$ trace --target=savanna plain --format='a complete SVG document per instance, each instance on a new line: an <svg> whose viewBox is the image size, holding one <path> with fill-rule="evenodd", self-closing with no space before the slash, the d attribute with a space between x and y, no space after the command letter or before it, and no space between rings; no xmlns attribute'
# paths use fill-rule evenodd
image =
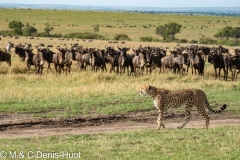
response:
<svg viewBox="0 0 240 160"><path fill-rule="evenodd" d="M81 152L81 159L240 159L240 128L239 124L240 114L240 86L239 79L232 82L230 73L227 81L223 81L223 76L215 81L213 66L209 63L205 62L205 75L201 76L189 73L183 76L174 74L172 72L160 73L154 72L147 75L129 76L125 73L121 75L117 73L84 71L78 68L76 62L73 62L71 73L67 75L63 74L56 74L52 65L53 72L44 68L43 75L35 75L33 65L31 71L27 73L26 64L19 59L12 48L12 64L10 68L4 61L0 66L0 145L1 154L6 151L10 160L9 151L16 151L17 155L23 150L26 159L28 151L33 151L35 157L38 150L46 153ZM226 17L195 15L159 15L106 12L34 10L6 9L0 9L0 18L1 30L7 30L8 22L12 20L19 20L24 24L28 22L32 24L42 32L45 23L55 24L53 33L88 32L93 32L92 25L99 24L100 28L99 33L110 39L117 33L126 33L133 41L127 41L123 44L109 44L107 40L101 40L83 41L79 39L60 40L56 38L38 38L30 39L24 36L17 39L1 36L0 47L4 48L9 40L15 44L22 43L29 43L34 46L41 43L54 46L51 50L56 51L56 46L70 46L75 43L87 47L105 48L105 46L112 46L116 47L119 45L128 47L153 46L172 49L177 43L145 42L139 42L139 36L152 36L158 38L154 31L154 27L145 28L141 26L150 24L155 26L164 24L170 21L176 22L184 26L176 38L199 39L202 35L211 36L219 29L225 27L224 21L234 27L238 25L239 21L236 17ZM171 90L194 88L202 89L206 94L210 104L214 109L218 109L222 104L228 104L225 112L219 115L209 113L212 124L208 130L204 129L204 120L193 108L191 120L192 124L180 130L175 127L168 127L168 124L180 124L184 119L184 108L171 109L163 116L166 128L159 131L155 130L158 111L153 107L153 103L150 97L138 95L139 86L146 84ZM219 125L222 120L235 120L232 124L224 123ZM211 27L199 27L211 20ZM71 157L47 157L53 159L66 159ZM108 25L114 25L114 28L104 27ZM233 47L224 46L232 51ZM137 25L133 28L127 26ZM179 44L183 46L192 44ZM88 128L92 129L85 132Z"/></svg>

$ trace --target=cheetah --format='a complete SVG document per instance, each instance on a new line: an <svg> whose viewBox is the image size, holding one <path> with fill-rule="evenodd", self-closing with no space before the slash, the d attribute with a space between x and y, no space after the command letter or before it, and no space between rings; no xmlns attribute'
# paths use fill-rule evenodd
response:
<svg viewBox="0 0 240 160"><path fill-rule="evenodd" d="M161 88L157 88L153 86L148 85L144 85L140 88L142 89L138 92L142 95L147 95L153 98L154 102L154 106L159 110L159 115L157 119L158 126L157 127L158 131L161 127L165 128L164 124L162 122L163 115L165 110L169 108L176 108L185 105L185 121L181 124L183 125L176 127L180 129L182 128L190 121L191 109L195 106L200 114L205 118L206 122L206 129L208 129L209 124L210 120L205 110L205 107L210 111L213 113L220 113L226 109L227 105L225 103L219 110L215 110L210 107L209 103L205 94L202 90L198 89L192 89L180 90L172 91Z"/></svg>

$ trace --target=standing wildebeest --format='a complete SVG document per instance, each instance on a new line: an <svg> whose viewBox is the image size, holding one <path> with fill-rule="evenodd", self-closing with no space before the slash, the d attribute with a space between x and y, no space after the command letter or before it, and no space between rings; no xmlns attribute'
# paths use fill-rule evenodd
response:
<svg viewBox="0 0 240 160"><path fill-rule="evenodd" d="M114 47L106 47L106 56L105 56L107 64L108 63L110 63L110 70L109 72L111 73L113 71L117 73L119 72L119 65L118 61L120 53L120 52L114 49Z"/></svg>
<svg viewBox="0 0 240 160"><path fill-rule="evenodd" d="M12 47L13 48L14 47L14 43L8 42L7 47L6 45L5 52L11 53L10 52Z"/></svg>
<svg viewBox="0 0 240 160"><path fill-rule="evenodd" d="M59 47L55 48L59 50L58 51L56 54L53 54L52 62L53 62L56 72L57 73L61 73L62 65L63 57L63 53L61 52L64 52L64 49Z"/></svg>
<svg viewBox="0 0 240 160"><path fill-rule="evenodd" d="M214 69L215 73L215 79L217 79L217 75L220 79L220 73L222 68L224 72L224 80L227 80L226 72L225 67L224 59L222 54L218 48L211 48L211 50L208 56L208 62L212 64L213 64ZM217 73L217 69L219 69L218 75Z"/></svg>
<svg viewBox="0 0 240 160"><path fill-rule="evenodd" d="M143 74L145 65L146 65L146 57L145 52L143 52L141 51L141 47L140 47L136 50L134 51L136 51L135 54L135 55L132 60L133 65L135 74L136 77L137 73L139 74ZM138 71L139 69L140 71L140 72Z"/></svg>
<svg viewBox="0 0 240 160"><path fill-rule="evenodd" d="M205 46L202 46L198 49L201 50L203 52L204 56L204 60L206 61L207 60L207 56L208 56L210 52L210 48Z"/></svg>
<svg viewBox="0 0 240 160"><path fill-rule="evenodd" d="M186 69L182 67L184 67L184 56L182 54L178 54L176 58L175 56L173 59L173 72L176 73L177 73L177 69L179 73L179 74L183 75L185 70Z"/></svg>
<svg viewBox="0 0 240 160"><path fill-rule="evenodd" d="M7 62L10 67L11 65L11 54L6 52L4 52L0 50L0 64L2 61L6 61Z"/></svg>
<svg viewBox="0 0 240 160"><path fill-rule="evenodd" d="M52 52L48 47L46 49L45 47L42 51L44 52L45 59L48 65L47 70L47 72L49 68L52 72L52 70L50 66L51 63L53 63L53 55L56 53Z"/></svg>
<svg viewBox="0 0 240 160"><path fill-rule="evenodd" d="M123 47L122 48L118 47L118 48L121 52L119 56L118 63L119 63L120 73L124 73L126 68L127 68L128 75L131 75L132 72L134 72L132 60L132 56L126 53L128 50L129 52L130 46L129 48ZM129 66L131 70L129 74Z"/></svg>
<svg viewBox="0 0 240 160"><path fill-rule="evenodd" d="M45 52L44 53L43 49L38 49L37 52L38 53L34 55L32 61L35 67L35 71L36 69L35 73L42 74L43 70L43 66L45 62L45 54L44 56Z"/></svg>
<svg viewBox="0 0 240 160"><path fill-rule="evenodd" d="M105 58L101 55L100 51L93 50L90 54L90 63L92 66L93 71L94 71L96 72L100 67L103 72L104 70L107 71L107 70L105 62Z"/></svg>
<svg viewBox="0 0 240 160"><path fill-rule="evenodd" d="M14 47L15 49L15 54L17 54L22 62L26 61L25 60L26 55L25 54L25 50L26 52L25 47L24 49L21 43L20 43Z"/></svg>
<svg viewBox="0 0 240 160"><path fill-rule="evenodd" d="M142 48L144 47L139 47L139 53L142 53L144 55L145 61L144 70L145 68L146 74L153 72L152 71L152 64L150 64L150 59L151 47L146 47Z"/></svg>
<svg viewBox="0 0 240 160"><path fill-rule="evenodd" d="M237 80L237 77L240 72L240 55L236 55L238 56L234 56L230 58L230 64L231 62L230 68L231 73L232 71L232 80L235 81ZM238 69L238 73L237 71Z"/></svg>
<svg viewBox="0 0 240 160"><path fill-rule="evenodd" d="M33 60L34 54L32 53L32 49L26 49L25 52L25 62L27 66L28 72L30 69L31 65L34 65Z"/></svg>
<svg viewBox="0 0 240 160"><path fill-rule="evenodd" d="M162 69L162 70L164 74L164 70L167 68L172 69L173 67L173 61L174 57L176 57L177 56L175 52L171 52L170 50L171 54L167 56L166 56L161 59Z"/></svg>
<svg viewBox="0 0 240 160"><path fill-rule="evenodd" d="M234 49L234 52L236 56L240 56L240 49Z"/></svg>
<svg viewBox="0 0 240 160"><path fill-rule="evenodd" d="M198 74L204 76L204 70L205 62L203 58L202 57L202 52L200 51L199 50L195 56L193 63L194 71L195 69L195 75L196 73L196 69L198 72Z"/></svg>

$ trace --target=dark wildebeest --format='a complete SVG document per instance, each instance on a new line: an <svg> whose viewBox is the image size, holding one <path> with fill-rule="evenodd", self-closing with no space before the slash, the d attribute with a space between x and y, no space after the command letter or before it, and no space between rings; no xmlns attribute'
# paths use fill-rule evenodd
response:
<svg viewBox="0 0 240 160"><path fill-rule="evenodd" d="M196 73L196 69L198 72L198 74L204 76L204 70L205 62L203 58L201 57L203 56L201 51L198 51L194 59L193 63L193 67L195 71L195 75Z"/></svg>
<svg viewBox="0 0 240 160"><path fill-rule="evenodd" d="M234 49L235 56L240 56L240 49Z"/></svg>
<svg viewBox="0 0 240 160"><path fill-rule="evenodd" d="M106 62L110 64L110 70L109 72L111 73L113 71L117 73L119 73L119 65L118 61L120 53L120 51L115 50L114 47L106 47L106 54L105 59L106 57Z"/></svg>
<svg viewBox="0 0 240 160"><path fill-rule="evenodd" d="M48 47L43 49L44 53L45 59L48 65L47 70L47 72L49 68L52 72L52 70L50 66L51 63L53 63L53 55L56 53L52 52Z"/></svg>
<svg viewBox="0 0 240 160"><path fill-rule="evenodd" d="M22 62L26 61L25 60L26 55L25 52L26 51L25 48L23 48L22 44L19 44L13 48L15 48L15 54L17 54Z"/></svg>
<svg viewBox="0 0 240 160"><path fill-rule="evenodd" d="M215 78L216 80L218 76L220 79L220 73L222 68L224 72L224 80L228 80L227 79L225 67L224 59L223 55L218 48L211 48L211 50L208 56L208 62L212 64L213 64L214 69L215 73ZM219 69L218 74L217 73L217 69Z"/></svg>
<svg viewBox="0 0 240 160"><path fill-rule="evenodd" d="M11 54L6 52L4 52L0 50L0 64L2 61L6 61L9 66L11 66Z"/></svg>
<svg viewBox="0 0 240 160"><path fill-rule="evenodd" d="M132 72L134 72L132 60L132 56L126 53L128 50L129 52L130 46L129 48L123 47L122 48L118 47L118 48L121 52L119 56L118 63L119 63L120 73L124 73L126 68L127 68L128 75L131 75ZM129 73L129 66L131 70Z"/></svg>
<svg viewBox="0 0 240 160"><path fill-rule="evenodd" d="M151 65L152 69L152 70L156 68L160 69L159 70L158 73L162 72L161 71L162 64L161 63L161 59L166 56L166 54L165 50L164 50L160 48L158 48L152 47L151 50L150 56L150 60L149 64Z"/></svg>
<svg viewBox="0 0 240 160"><path fill-rule="evenodd" d="M199 46L199 50L201 50L203 52L204 56L204 60L206 61L207 60L207 56L208 56L210 52L210 48L205 46L201 46L200 48Z"/></svg>
<svg viewBox="0 0 240 160"><path fill-rule="evenodd" d="M230 66L230 70L232 73L232 80L235 81L237 80L237 77L240 72L240 55L236 55L238 56L234 56L230 58L230 64L231 62Z"/></svg>
<svg viewBox="0 0 240 160"><path fill-rule="evenodd" d="M90 55L90 63L92 66L93 71L94 71L96 72L100 67L103 72L104 70L107 71L106 65L105 62L105 58L101 55L100 51L97 51L95 50L91 52Z"/></svg>
<svg viewBox="0 0 240 160"><path fill-rule="evenodd" d="M33 60L33 58L35 54L33 54L32 50L34 49L25 49L25 62L27 66L27 69L29 72L31 65L34 65Z"/></svg>

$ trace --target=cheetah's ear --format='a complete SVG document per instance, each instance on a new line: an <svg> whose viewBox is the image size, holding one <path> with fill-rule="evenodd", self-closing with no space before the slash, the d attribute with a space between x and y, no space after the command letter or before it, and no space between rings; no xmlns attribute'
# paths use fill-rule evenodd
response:
<svg viewBox="0 0 240 160"><path fill-rule="evenodd" d="M150 84L149 86L148 84L147 89L150 90L151 88Z"/></svg>

